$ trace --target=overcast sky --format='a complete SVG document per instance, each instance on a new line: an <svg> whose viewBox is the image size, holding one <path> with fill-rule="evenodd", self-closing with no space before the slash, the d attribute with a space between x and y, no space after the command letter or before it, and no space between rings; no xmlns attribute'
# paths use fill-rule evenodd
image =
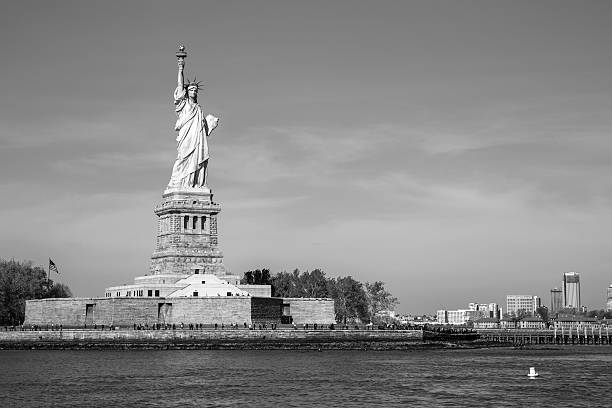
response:
<svg viewBox="0 0 612 408"><path fill-rule="evenodd" d="M382 280L401 301L400 312L432 313L441 308L465 308L470 301L505 303L506 294L534 294L550 305L550 288L559 286L564 271L580 272L583 302L590 308L604 308L606 287L612 282L612 137L612 1L426 1L132 2L9 2L3 5L0 22L0 257L32 260L44 267L51 256L60 270L59 280L69 285L76 296L102 296L105 287L128 282L148 271L157 225L153 211L168 181L176 154L172 92L176 83L176 46L183 41L187 48L186 74L206 83L198 99L205 112L220 116L220 124L211 137L210 185L223 208L219 221L220 245L232 273L268 266L273 271L322 268L330 277L351 275L361 281Z"/></svg>

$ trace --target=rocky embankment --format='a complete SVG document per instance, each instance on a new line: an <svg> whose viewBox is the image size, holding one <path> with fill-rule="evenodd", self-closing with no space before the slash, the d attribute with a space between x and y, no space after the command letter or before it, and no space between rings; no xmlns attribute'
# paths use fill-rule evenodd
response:
<svg viewBox="0 0 612 408"><path fill-rule="evenodd" d="M446 342L424 341L422 331L418 330L254 330L235 329L217 330L138 330L126 329L110 330L96 330L28 331L16 331L0 332L0 349L252 349L349 350L403 350L436 347L456 347L456 343L450 345Z"/></svg>

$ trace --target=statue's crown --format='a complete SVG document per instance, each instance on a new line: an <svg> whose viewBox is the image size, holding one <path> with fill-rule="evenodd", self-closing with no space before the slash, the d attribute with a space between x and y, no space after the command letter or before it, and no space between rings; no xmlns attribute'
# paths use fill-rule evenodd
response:
<svg viewBox="0 0 612 408"><path fill-rule="evenodd" d="M195 76L193 80L187 80L186 82L185 88L188 89L194 87L198 90L202 89L203 88L202 81L196 81L196 80Z"/></svg>

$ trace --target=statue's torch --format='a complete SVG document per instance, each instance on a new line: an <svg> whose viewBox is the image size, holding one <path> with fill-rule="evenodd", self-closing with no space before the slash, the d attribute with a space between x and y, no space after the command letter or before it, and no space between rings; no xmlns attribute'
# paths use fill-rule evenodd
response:
<svg viewBox="0 0 612 408"><path fill-rule="evenodd" d="M185 50L185 46L182 44L180 44L179 46L179 50L180 51L176 52L176 56L179 61L184 61L184 60L187 56L187 54Z"/></svg>

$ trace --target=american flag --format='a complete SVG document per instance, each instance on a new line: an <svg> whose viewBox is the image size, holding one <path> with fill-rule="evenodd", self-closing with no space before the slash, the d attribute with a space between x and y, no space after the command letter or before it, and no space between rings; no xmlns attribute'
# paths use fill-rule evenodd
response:
<svg viewBox="0 0 612 408"><path fill-rule="evenodd" d="M59 272L54 262L49 257L49 272L53 271L59 274Z"/></svg>

